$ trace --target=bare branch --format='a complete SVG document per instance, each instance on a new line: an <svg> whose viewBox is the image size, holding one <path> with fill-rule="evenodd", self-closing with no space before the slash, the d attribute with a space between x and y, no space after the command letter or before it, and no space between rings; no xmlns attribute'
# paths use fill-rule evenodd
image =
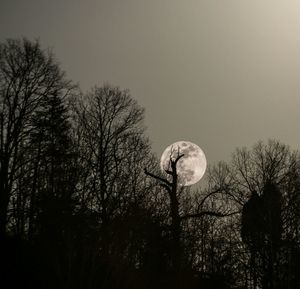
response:
<svg viewBox="0 0 300 289"><path fill-rule="evenodd" d="M163 178L153 174L153 173L148 172L146 168L144 168L144 173L149 176L156 179L157 180L164 183L169 186L171 186L171 183L167 180Z"/></svg>
<svg viewBox="0 0 300 289"><path fill-rule="evenodd" d="M241 211L237 211L229 213L223 213L208 211L202 211L202 212L191 214L187 214L183 216L181 216L181 220L183 220L193 218L200 218L204 216L222 217L226 217L241 213L239 212Z"/></svg>

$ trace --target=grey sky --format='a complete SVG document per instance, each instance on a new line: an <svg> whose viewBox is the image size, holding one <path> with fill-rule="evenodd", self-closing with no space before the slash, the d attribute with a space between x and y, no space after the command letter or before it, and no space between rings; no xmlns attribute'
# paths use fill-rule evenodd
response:
<svg viewBox="0 0 300 289"><path fill-rule="evenodd" d="M283 1L271 0L147 0L83 0L79 1L63 0L0 0L0 42L9 37L18 37L25 36L31 39L39 37L43 47L52 47L56 56L69 77L80 84L84 92L93 85L107 82L125 88L129 88L132 94L146 110L146 120L147 132L152 142L153 149L159 156L166 146L177 140L189 140L199 145L205 151L209 164L221 160L228 160L234 149L239 146L249 146L261 139L276 138L294 148L299 148L300 137L300 0Z"/></svg>

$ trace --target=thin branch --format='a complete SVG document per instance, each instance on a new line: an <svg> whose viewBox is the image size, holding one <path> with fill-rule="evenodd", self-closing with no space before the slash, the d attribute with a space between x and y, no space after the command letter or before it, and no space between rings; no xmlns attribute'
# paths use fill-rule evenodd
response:
<svg viewBox="0 0 300 289"><path fill-rule="evenodd" d="M193 218L200 218L204 216L222 217L226 217L234 215L240 213L240 211L237 211L225 214L216 212L208 211L203 211L198 213L192 214L187 214L183 216L180 217L182 221L183 220Z"/></svg>
<svg viewBox="0 0 300 289"><path fill-rule="evenodd" d="M176 159L174 160L176 161L173 161L176 167L178 161L185 155L183 154L180 155L178 155Z"/></svg>
<svg viewBox="0 0 300 289"><path fill-rule="evenodd" d="M167 180L163 178L153 174L149 172L148 172L146 168L144 168L144 173L149 176L155 178L155 179L160 181L160 182L164 183L169 186L173 185L170 183L172 182L170 182Z"/></svg>

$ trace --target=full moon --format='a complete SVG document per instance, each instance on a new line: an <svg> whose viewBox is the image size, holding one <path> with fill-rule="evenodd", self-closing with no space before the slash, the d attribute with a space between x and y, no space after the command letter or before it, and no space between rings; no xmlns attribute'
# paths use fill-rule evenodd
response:
<svg viewBox="0 0 300 289"><path fill-rule="evenodd" d="M178 141L167 147L161 156L160 165L162 172L165 172L165 170L170 170L170 159L175 160L178 155L185 155L177 162L177 171L179 182L182 186L189 186L194 184L198 182L203 176L205 172L207 164L206 158L204 153L200 147L193 143L188 141Z"/></svg>

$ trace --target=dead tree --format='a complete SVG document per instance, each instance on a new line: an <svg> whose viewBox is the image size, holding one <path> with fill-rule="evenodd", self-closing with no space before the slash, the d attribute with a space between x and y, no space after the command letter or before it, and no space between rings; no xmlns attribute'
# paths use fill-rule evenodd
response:
<svg viewBox="0 0 300 289"><path fill-rule="evenodd" d="M171 155L169 164L171 168L164 171L171 177L170 181L166 178L161 177L151 173L144 169L145 174L153 178L154 178L160 182L160 186L164 188L167 192L169 196L170 200L170 207L171 225L172 247L172 267L175 272L179 271L182 263L181 233L181 218L179 212L179 203L177 194L178 188L178 183L177 164L180 159L185 155L183 154L179 154L179 150L176 159L172 159L172 153Z"/></svg>
<svg viewBox="0 0 300 289"><path fill-rule="evenodd" d="M172 157L173 153L171 152L168 169L164 169L168 177L165 178L154 174L144 169L145 174L159 181L161 187L165 189L168 194L170 202L171 231L172 240L172 244L171 257L173 270L178 272L182 268L183 262L183 252L181 236L182 236L182 221L193 218L200 218L204 216L221 217L225 217L233 215L239 212L227 212L225 213L208 210L203 210L203 205L207 199L213 195L221 193L220 190L212 191L207 194L201 201L198 207L194 212L187 214L181 215L180 212L179 191L178 186L178 178L177 167L178 161L185 155L180 153L178 149L176 158Z"/></svg>

